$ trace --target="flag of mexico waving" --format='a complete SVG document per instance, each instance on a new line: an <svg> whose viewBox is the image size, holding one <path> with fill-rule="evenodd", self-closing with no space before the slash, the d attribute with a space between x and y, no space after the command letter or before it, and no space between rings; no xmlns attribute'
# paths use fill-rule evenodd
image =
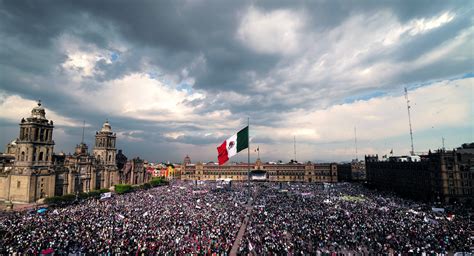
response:
<svg viewBox="0 0 474 256"><path fill-rule="evenodd" d="M218 159L219 165L221 165L227 162L231 157L235 155L242 150L248 148L249 140L248 126L241 130L236 134L235 134L226 140L217 148L218 154Z"/></svg>

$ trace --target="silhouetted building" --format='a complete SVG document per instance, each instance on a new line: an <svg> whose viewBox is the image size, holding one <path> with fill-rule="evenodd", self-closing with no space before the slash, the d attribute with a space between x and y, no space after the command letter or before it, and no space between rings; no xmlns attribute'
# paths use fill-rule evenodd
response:
<svg viewBox="0 0 474 256"><path fill-rule="evenodd" d="M354 160L350 163L339 164L337 165L338 175L338 180L342 182L358 182L365 181L366 177L365 162L361 161Z"/></svg>
<svg viewBox="0 0 474 256"><path fill-rule="evenodd" d="M425 201L450 203L459 202L469 204L473 204L474 190L474 143L464 145L456 150L438 150L419 157L391 157L386 161L379 161L378 156L366 156L367 181L369 185L379 189L393 191L404 197Z"/></svg>
<svg viewBox="0 0 474 256"><path fill-rule="evenodd" d="M121 148L116 155L116 161L117 167L120 171L122 169L127 161L127 157L123 154Z"/></svg>
<svg viewBox="0 0 474 256"><path fill-rule="evenodd" d="M348 182L352 181L352 170L351 163L343 163L341 164L337 164L338 174L338 181L341 182Z"/></svg>

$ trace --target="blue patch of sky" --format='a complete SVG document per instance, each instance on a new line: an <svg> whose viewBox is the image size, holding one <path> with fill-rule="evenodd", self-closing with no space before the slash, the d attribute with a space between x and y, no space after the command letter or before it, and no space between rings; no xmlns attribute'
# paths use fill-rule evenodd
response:
<svg viewBox="0 0 474 256"><path fill-rule="evenodd" d="M373 98L384 96L386 93L381 91L374 91L372 92L358 94L347 97L342 101L345 103L352 103L360 100L365 101L366 101Z"/></svg>
<svg viewBox="0 0 474 256"><path fill-rule="evenodd" d="M179 90L184 91L188 93L191 93L192 91L192 85L189 84L183 81L182 81L175 87Z"/></svg>
<svg viewBox="0 0 474 256"><path fill-rule="evenodd" d="M461 74L463 75L458 75L442 79L431 80L423 82L415 83L406 85L405 87L409 90L413 90L419 88L427 86L444 81L452 81L464 79L474 77L474 73L472 71L471 73Z"/></svg>
<svg viewBox="0 0 474 256"><path fill-rule="evenodd" d="M474 72L469 72L471 73L467 73L461 77L462 79L474 77Z"/></svg>
<svg viewBox="0 0 474 256"><path fill-rule="evenodd" d="M183 81L182 81L178 84L176 84L173 82L166 79L164 75L158 71L149 71L147 73L149 77L149 78L160 81L164 87L165 86L171 88L175 88L178 90L180 90L185 91L189 93L192 92L192 86Z"/></svg>
<svg viewBox="0 0 474 256"><path fill-rule="evenodd" d="M157 71L150 71L146 73L148 74L148 76L152 79L160 80L158 79L163 75Z"/></svg>
<svg viewBox="0 0 474 256"><path fill-rule="evenodd" d="M111 61L114 62L118 60L120 56L117 52L112 52L112 53L110 57Z"/></svg>
<svg viewBox="0 0 474 256"><path fill-rule="evenodd" d="M352 103L360 100L365 101L374 98L390 95L401 95L404 93L403 90L398 90L397 92L393 91L392 92L388 91L382 92L384 91L378 91L366 92L357 94L347 97L343 101L344 104ZM409 90L414 90L422 87L429 86L435 83L438 83L444 81L452 81L469 78L474 77L474 72L464 74L455 76L443 79L432 80L421 82L416 83L408 84L404 86Z"/></svg>

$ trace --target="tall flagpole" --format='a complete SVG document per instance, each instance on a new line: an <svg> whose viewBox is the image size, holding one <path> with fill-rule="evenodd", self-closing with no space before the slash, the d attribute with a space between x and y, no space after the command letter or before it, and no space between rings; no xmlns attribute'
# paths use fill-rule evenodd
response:
<svg viewBox="0 0 474 256"><path fill-rule="evenodd" d="M248 187L249 203L250 201L251 196L250 193L250 144L249 140L250 134L249 129L250 131L249 124L249 116L248 118L248 137L247 135L248 141Z"/></svg>

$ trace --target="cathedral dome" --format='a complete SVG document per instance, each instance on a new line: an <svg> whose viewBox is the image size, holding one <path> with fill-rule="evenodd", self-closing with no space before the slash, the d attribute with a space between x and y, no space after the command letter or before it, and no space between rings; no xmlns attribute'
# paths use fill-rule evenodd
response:
<svg viewBox="0 0 474 256"><path fill-rule="evenodd" d="M45 110L42 106L41 101L38 101L37 106L32 109L31 113L31 117L33 118L42 119L46 119L45 114Z"/></svg>
<svg viewBox="0 0 474 256"><path fill-rule="evenodd" d="M191 160L189 156L187 154L186 157L184 159L183 163L184 165L189 164L191 164Z"/></svg>
<svg viewBox="0 0 474 256"><path fill-rule="evenodd" d="M101 132L111 132L111 127L107 119L106 121L103 125L102 130L101 128Z"/></svg>

